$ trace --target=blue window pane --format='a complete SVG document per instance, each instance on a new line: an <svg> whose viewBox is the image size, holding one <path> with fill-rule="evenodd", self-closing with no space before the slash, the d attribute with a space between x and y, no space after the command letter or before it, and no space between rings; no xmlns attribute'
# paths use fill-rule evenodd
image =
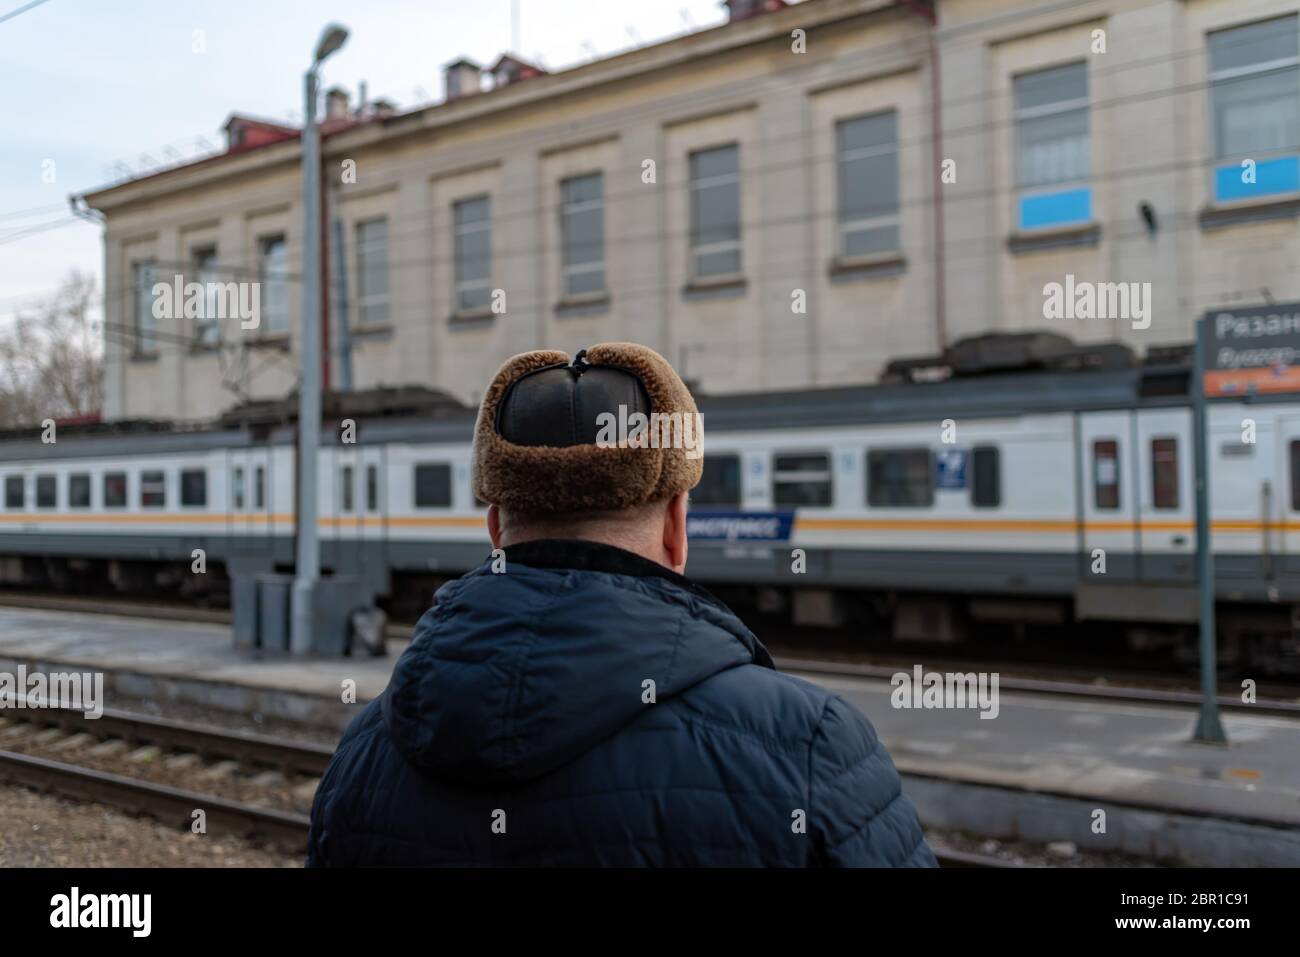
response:
<svg viewBox="0 0 1300 957"><path fill-rule="evenodd" d="M1228 164L1215 169L1215 200L1221 202L1232 201L1267 195L1300 191L1300 157L1292 156L1257 162L1255 166L1255 183L1243 182L1244 170L1240 164Z"/></svg>
<svg viewBox="0 0 1300 957"><path fill-rule="evenodd" d="M1065 225L1089 221L1092 217L1090 186L1057 192L1021 197L1019 205L1020 229L1028 229Z"/></svg>

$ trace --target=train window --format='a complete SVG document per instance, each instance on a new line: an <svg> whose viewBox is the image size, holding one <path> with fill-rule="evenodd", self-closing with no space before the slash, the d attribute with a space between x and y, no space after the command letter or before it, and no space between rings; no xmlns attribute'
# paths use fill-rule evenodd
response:
<svg viewBox="0 0 1300 957"><path fill-rule="evenodd" d="M243 511L245 499L244 480L244 471L242 467L235 467L232 472L232 500L234 511Z"/></svg>
<svg viewBox="0 0 1300 957"><path fill-rule="evenodd" d="M1093 443L1094 491L1094 503L1096 509L1112 510L1120 508L1119 459L1118 445L1116 440L1098 440Z"/></svg>
<svg viewBox="0 0 1300 957"><path fill-rule="evenodd" d="M10 509L21 509L25 507L25 481L23 476L8 476L5 481L5 508Z"/></svg>
<svg viewBox="0 0 1300 957"><path fill-rule="evenodd" d="M46 509L57 508L57 476L50 474L36 476L35 482L36 490L36 507Z"/></svg>
<svg viewBox="0 0 1300 957"><path fill-rule="evenodd" d="M127 501L127 477L125 472L108 472L103 475L103 500L105 508L125 508Z"/></svg>
<svg viewBox="0 0 1300 957"><path fill-rule="evenodd" d="M253 496L254 500L253 505L254 509L261 510L265 507L265 468L260 465L255 467L254 473Z"/></svg>
<svg viewBox="0 0 1300 957"><path fill-rule="evenodd" d="M451 466L446 463L424 463L414 465L414 505L418 508L441 507L451 507Z"/></svg>
<svg viewBox="0 0 1300 957"><path fill-rule="evenodd" d="M1290 464L1291 510L1300 512L1300 441L1291 441L1289 446Z"/></svg>
<svg viewBox="0 0 1300 957"><path fill-rule="evenodd" d="M165 473L159 470L142 471L140 478L140 506L146 508L160 508L165 506Z"/></svg>
<svg viewBox="0 0 1300 957"><path fill-rule="evenodd" d="M999 448L992 446L983 446L972 449L972 469L971 504L975 507L998 507L1001 503L1000 472L1000 457Z"/></svg>
<svg viewBox="0 0 1300 957"><path fill-rule="evenodd" d="M89 508L91 504L91 476L87 473L77 473L69 476L68 491L68 508Z"/></svg>
<svg viewBox="0 0 1300 957"><path fill-rule="evenodd" d="M370 512L374 512L378 510L378 476L377 467L372 464L366 466L366 509Z"/></svg>
<svg viewBox="0 0 1300 957"><path fill-rule="evenodd" d="M1152 438L1151 448L1153 507L1157 509L1177 509L1179 505L1179 483L1177 453L1177 439L1173 437Z"/></svg>
<svg viewBox="0 0 1300 957"><path fill-rule="evenodd" d="M776 506L830 506L832 501L832 485L829 454L822 453L779 455L775 457L773 471L773 496Z"/></svg>
<svg viewBox="0 0 1300 957"><path fill-rule="evenodd" d="M728 454L726 455L708 455L704 458L702 476L700 481L690 493L690 505L739 507L741 503L741 470L739 455Z"/></svg>
<svg viewBox="0 0 1300 957"><path fill-rule="evenodd" d="M182 506L191 507L206 507L206 500L207 470L181 470L180 475L180 502Z"/></svg>
<svg viewBox="0 0 1300 957"><path fill-rule="evenodd" d="M934 500L934 467L932 451L926 448L868 450L867 455L867 504L872 507L930 507Z"/></svg>
<svg viewBox="0 0 1300 957"><path fill-rule="evenodd" d="M340 511L344 513L352 513L354 504L353 483L353 466L345 465L340 467L340 490L341 494Z"/></svg>

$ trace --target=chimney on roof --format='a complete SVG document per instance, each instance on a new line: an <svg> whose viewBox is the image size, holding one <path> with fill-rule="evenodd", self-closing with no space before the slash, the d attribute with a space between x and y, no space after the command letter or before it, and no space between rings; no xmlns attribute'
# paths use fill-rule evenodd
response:
<svg viewBox="0 0 1300 957"><path fill-rule="evenodd" d="M465 58L461 58L444 66L445 96L448 101L475 94L481 91L482 68L477 64Z"/></svg>
<svg viewBox="0 0 1300 957"><path fill-rule="evenodd" d="M787 5L786 0L723 0L729 11L729 21L733 22L750 18L781 9Z"/></svg>
<svg viewBox="0 0 1300 957"><path fill-rule="evenodd" d="M345 89L336 86L326 92L326 101L325 120L332 120L349 117L350 113L349 95Z"/></svg>
<svg viewBox="0 0 1300 957"><path fill-rule="evenodd" d="M547 70L509 54L502 54L489 70L493 78L493 88L497 89L545 74Z"/></svg>

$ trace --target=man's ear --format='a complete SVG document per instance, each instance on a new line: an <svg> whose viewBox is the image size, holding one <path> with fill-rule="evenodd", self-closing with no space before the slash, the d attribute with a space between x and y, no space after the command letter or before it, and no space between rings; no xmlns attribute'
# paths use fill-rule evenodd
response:
<svg viewBox="0 0 1300 957"><path fill-rule="evenodd" d="M680 574L684 574L688 551L687 528L688 493L684 491L673 496L669 501L664 514L663 533L663 547L668 559L669 568Z"/></svg>
<svg viewBox="0 0 1300 957"><path fill-rule="evenodd" d="M487 514L487 526L489 533L490 539L494 549L501 547L501 534L500 513L497 505L493 504L489 506Z"/></svg>

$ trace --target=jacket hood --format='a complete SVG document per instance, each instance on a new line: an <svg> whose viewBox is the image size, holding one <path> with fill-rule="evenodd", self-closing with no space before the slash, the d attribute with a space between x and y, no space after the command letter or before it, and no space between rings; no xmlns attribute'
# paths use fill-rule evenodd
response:
<svg viewBox="0 0 1300 957"><path fill-rule="evenodd" d="M632 553L596 543L550 541L525 543L505 550L506 572L494 575L490 561L437 591L434 605L418 622L411 645L400 659L382 699L383 720L404 758L436 780L471 787L530 781L570 762L645 713L650 680L659 704L723 670L750 663L774 667L766 649L726 606L687 579Z"/></svg>

